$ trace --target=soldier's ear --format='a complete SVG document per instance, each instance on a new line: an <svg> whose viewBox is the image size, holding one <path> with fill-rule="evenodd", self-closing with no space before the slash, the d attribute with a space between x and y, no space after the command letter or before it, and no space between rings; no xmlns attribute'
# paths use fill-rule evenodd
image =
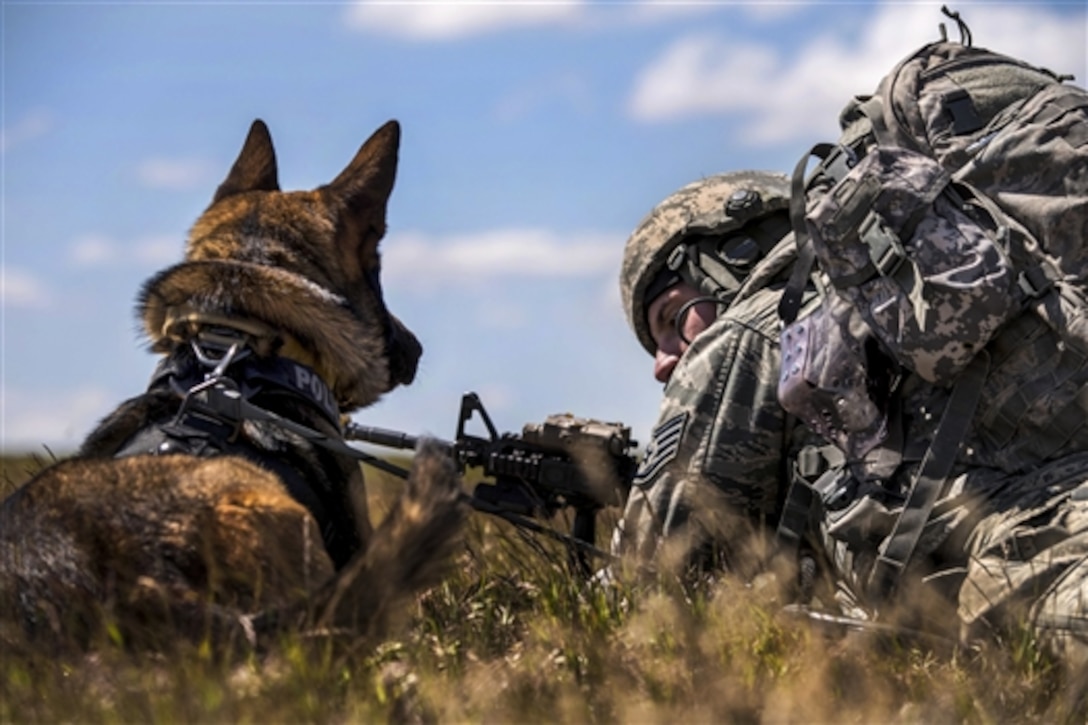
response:
<svg viewBox="0 0 1088 725"><path fill-rule="evenodd" d="M242 149L227 177L218 188L213 198L213 205L226 197L250 191L279 191L278 174L275 153L268 128L262 120L257 119L252 124Z"/></svg>
<svg viewBox="0 0 1088 725"><path fill-rule="evenodd" d="M349 165L326 187L325 191L341 206L347 222L356 228L368 242L375 247L385 231L387 204L395 182L400 136L400 127L397 121L391 120L378 129L363 144Z"/></svg>

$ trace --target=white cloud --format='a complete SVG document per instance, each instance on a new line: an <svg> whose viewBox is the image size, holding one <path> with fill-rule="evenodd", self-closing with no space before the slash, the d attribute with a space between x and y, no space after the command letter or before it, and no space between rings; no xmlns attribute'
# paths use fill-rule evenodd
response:
<svg viewBox="0 0 1088 725"><path fill-rule="evenodd" d="M827 0L786 0L782 1L772 0L762 0L758 2L741 2L740 5L749 16L759 21L764 22L778 21L791 15L804 11L806 6L818 4Z"/></svg>
<svg viewBox="0 0 1088 725"><path fill-rule="evenodd" d="M643 23L658 23L675 19L689 19L696 15L718 11L725 7L738 11L758 21L778 20L804 10L805 6L822 0L756 0L712 0L708 2L704 0L651 0L647 2L636 2L629 6L629 19L634 22Z"/></svg>
<svg viewBox="0 0 1088 725"><path fill-rule="evenodd" d="M418 233L393 234L383 244L383 276L392 284L477 283L483 279L548 277L553 278L583 277L614 273L618 265L623 236L597 233L562 235L542 230L510 229L488 231L477 234L434 238Z"/></svg>
<svg viewBox="0 0 1088 725"><path fill-rule="evenodd" d="M116 394L96 386L89 385L70 390L32 391L3 389L3 409L0 415L0 442L6 452L23 451L41 451L44 444L59 454L73 451L92 428L107 414L119 398Z"/></svg>
<svg viewBox="0 0 1088 725"><path fill-rule="evenodd" d="M125 242L95 234L86 234L75 239L68 247L68 259L71 264L78 267L99 267L114 264L144 268L154 268L181 260L184 249L184 241L176 236L167 235L143 237L129 242Z"/></svg>
<svg viewBox="0 0 1088 725"><path fill-rule="evenodd" d="M136 171L138 180L147 187L171 190L188 190L196 188L202 188L214 180L214 166L210 161L201 159L183 159L149 158L140 163Z"/></svg>
<svg viewBox="0 0 1088 725"><path fill-rule="evenodd" d="M348 7L346 23L354 29L375 31L418 40L449 40L521 27L558 24L575 21L580 17L584 4L583 0L556 0L552 2L519 2L515 0L499 1L433 0L418 2L388 2L363 0Z"/></svg>
<svg viewBox="0 0 1088 725"><path fill-rule="evenodd" d="M688 19L693 16L713 11L716 4L685 2L679 2L675 0L656 2L639 2L632 5L629 11L630 20L637 23L658 23L675 19Z"/></svg>
<svg viewBox="0 0 1088 725"><path fill-rule="evenodd" d="M99 266L107 264L118 258L119 254L119 245L115 242L102 236L90 234L79 237L69 246L69 258L71 263L77 266Z"/></svg>
<svg viewBox="0 0 1088 725"><path fill-rule="evenodd" d="M1021 7L994 7L976 15L969 7L961 13L968 20L976 45L1024 59L1033 64L1045 67L1057 73L1075 74L1077 84L1084 87L1088 78L1088 12L1082 8L1080 15L1074 19L1060 17L1033 6L1026 5ZM950 37L959 38L952 23L949 32Z"/></svg>
<svg viewBox="0 0 1088 725"><path fill-rule="evenodd" d="M756 20L769 21L797 12L814 0L789 0L785 2L740 2L656 0L610 3L596 3L586 0L359 0L350 5L345 16L346 25L356 30L373 31L414 40L450 40L527 27L554 26L601 29L625 25L659 24L675 20L688 20L694 16L710 14L729 4Z"/></svg>
<svg viewBox="0 0 1088 725"><path fill-rule="evenodd" d="M51 293L41 281L31 273L25 270L9 267L1 267L0 272L0 295L4 309L23 308L44 308L50 305L52 298Z"/></svg>
<svg viewBox="0 0 1088 725"><path fill-rule="evenodd" d="M596 307L595 317L599 319L614 318L626 327L625 314L619 288L619 270L618 265L611 273L601 278L596 292L593 296L593 302Z"/></svg>
<svg viewBox="0 0 1088 725"><path fill-rule="evenodd" d="M638 120L656 122L709 114L737 114L747 119L743 132L747 140L765 144L835 134L838 112L851 96L872 92L882 76L913 49L938 38L937 24L944 21L953 40L958 37L954 24L942 15L934 4L897 3L882 5L866 27L847 39L828 34L815 37L792 58L785 57L772 46L706 34L687 36L671 45L639 75L629 101L629 112ZM964 11L976 44L1063 72L1081 73L1085 66L1086 21L1073 22L1038 7L994 5Z"/></svg>
<svg viewBox="0 0 1088 725"><path fill-rule="evenodd" d="M704 34L688 36L676 42L657 60L640 74L630 106L635 117L646 121L669 120L692 115L737 110L758 106L769 93L762 80L781 72L775 50L769 46L728 44L716 36Z"/></svg>
<svg viewBox="0 0 1088 725"><path fill-rule="evenodd" d="M49 132L54 126L54 119L50 113L42 109L36 109L20 116L13 125L0 129L0 153L5 153L18 145L42 136Z"/></svg>
<svg viewBox="0 0 1088 725"><path fill-rule="evenodd" d="M176 235L162 235L141 238L132 244L132 259L142 265L153 267L158 267L182 261L185 244L184 239Z"/></svg>

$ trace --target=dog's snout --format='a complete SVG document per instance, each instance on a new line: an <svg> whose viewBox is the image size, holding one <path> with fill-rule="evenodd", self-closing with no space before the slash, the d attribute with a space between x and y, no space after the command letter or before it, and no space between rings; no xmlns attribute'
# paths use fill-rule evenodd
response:
<svg viewBox="0 0 1088 725"><path fill-rule="evenodd" d="M390 315L391 329L390 349L389 349L391 381L394 385L408 385L412 383L417 372L419 360L422 354L422 345L413 333L394 315Z"/></svg>

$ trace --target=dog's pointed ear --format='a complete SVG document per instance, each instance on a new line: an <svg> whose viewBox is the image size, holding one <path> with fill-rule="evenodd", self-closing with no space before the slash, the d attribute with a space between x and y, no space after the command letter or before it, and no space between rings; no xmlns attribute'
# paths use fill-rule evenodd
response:
<svg viewBox="0 0 1088 725"><path fill-rule="evenodd" d="M262 120L257 119L252 124L242 150L233 165L226 179L218 188L213 199L213 204L229 196L250 191L279 191L278 174L275 153L268 128Z"/></svg>
<svg viewBox="0 0 1088 725"><path fill-rule="evenodd" d="M400 136L400 127L398 121L390 120L376 131L363 144L350 164L326 187L327 191L340 201L357 222L363 222L377 231L380 237L385 232L385 218L387 202L395 182Z"/></svg>

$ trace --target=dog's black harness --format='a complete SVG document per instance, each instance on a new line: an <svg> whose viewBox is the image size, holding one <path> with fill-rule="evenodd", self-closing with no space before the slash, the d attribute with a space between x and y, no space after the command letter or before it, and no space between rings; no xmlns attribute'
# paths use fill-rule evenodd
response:
<svg viewBox="0 0 1088 725"><path fill-rule="evenodd" d="M146 425L113 456L188 454L199 457L238 455L280 476L292 497L307 507L318 523L333 560L341 559L345 549L353 549L357 539L352 512L343 491L324 490L323 480L313 480L285 459L291 447L281 436L262 435L260 427L246 428L246 435L239 435L246 420L268 423L334 453L369 462L373 457L344 443L339 409L330 389L312 368L286 358L256 356L244 338L231 331L210 337L216 341L193 339L159 362L148 386L148 395L182 398L173 420ZM299 401L331 426L336 435L328 435L254 403L254 398Z"/></svg>

